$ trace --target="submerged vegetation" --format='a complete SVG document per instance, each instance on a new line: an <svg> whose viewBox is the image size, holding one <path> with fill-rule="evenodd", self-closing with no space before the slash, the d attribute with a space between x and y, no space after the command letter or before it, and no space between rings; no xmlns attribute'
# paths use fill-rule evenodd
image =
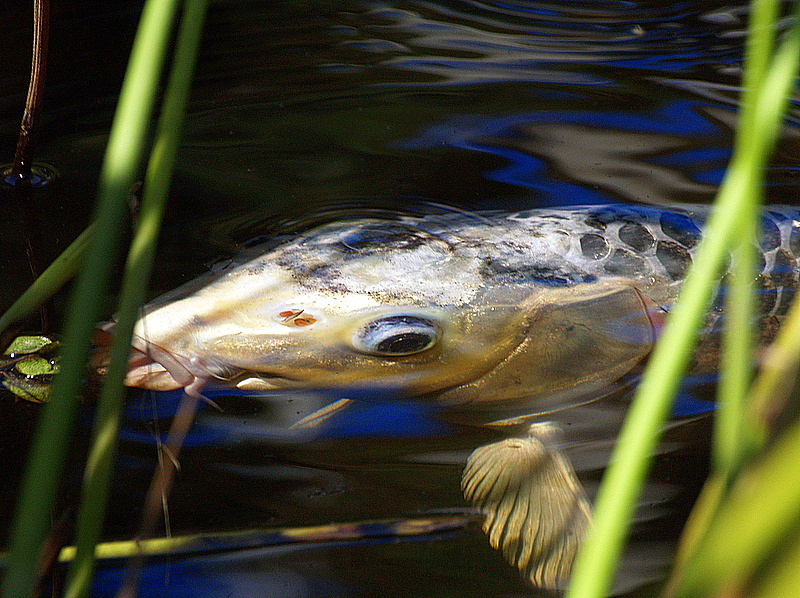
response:
<svg viewBox="0 0 800 598"><path fill-rule="evenodd" d="M800 424L786 425L781 416L792 391L800 357L800 303L796 300L773 347L765 354L757 376L753 373L754 243L762 197L763 171L775 144L800 62L800 16L796 10L782 38L775 33L781 6L775 0L753 0L741 103L734 153L701 248L639 388L597 500L594 526L578 561L567 595L572 598L603 596L608 592L652 454L690 356L698 329L729 256L733 255L727 306L726 333L712 473L684 533L680 554L664 595L678 597L732 595L779 596L793 588L800 570L800 482L794 472L800 448ZM93 224L0 320L0 329L31 312L81 266L64 327L61 366L42 414L18 505L2 588L4 598L30 596L36 585L38 554L46 537L85 369L92 331L107 298L129 196L151 141L148 131L163 70L169 64L170 72L146 170L138 228L128 253L111 364L99 397L94 442L87 464L73 559L65 593L74 597L88 595L113 460L131 334L149 273L207 4L207 0L147 0L107 148ZM170 38L179 20L173 56L169 59Z"/></svg>

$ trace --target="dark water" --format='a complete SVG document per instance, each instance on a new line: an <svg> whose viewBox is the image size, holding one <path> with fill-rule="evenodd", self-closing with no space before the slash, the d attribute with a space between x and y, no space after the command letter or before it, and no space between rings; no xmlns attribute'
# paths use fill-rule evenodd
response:
<svg viewBox="0 0 800 598"><path fill-rule="evenodd" d="M731 152L746 12L744 7L721 2L320 2L219 1L211 8L153 284L153 296L189 280L251 241L340 216L425 209L430 202L471 210L614 202L659 204L710 202ZM498 437L494 432L452 424L425 406L372 400L332 421L316 435L294 434L287 427L331 397L285 395L270 397L217 396L223 413L204 408L183 452L181 472L169 506L172 534L447 516L466 513L459 489L460 468L472 448ZM537 596L488 545L476 522L439 533L401 538L393 534L158 558L145 571L141 596ZM40 261L52 259L86 225L117 92L138 15L139 3L119 1L54 7L50 73L37 158L57 170L59 177L37 191L27 211ZM706 466L708 420L676 419L640 511L620 590L657 583ZM155 437L168 426L176 397L132 396L106 534L119 539L133 535L155 460ZM594 492L626 403L624 396L559 415L571 457L590 494ZM27 80L28 16L23 7L1 9L8 26L0 41L6 64L0 75L0 143L10 161ZM29 282L20 215L7 192L8 211L0 226L0 274L6 282L0 303L7 305ZM797 203L798 111L793 113L769 173L769 202ZM3 403L2 457L7 466L3 511L8 511L33 406ZM114 562L101 566L95 596L113 595L122 569ZM76 489L80 473L68 476Z"/></svg>

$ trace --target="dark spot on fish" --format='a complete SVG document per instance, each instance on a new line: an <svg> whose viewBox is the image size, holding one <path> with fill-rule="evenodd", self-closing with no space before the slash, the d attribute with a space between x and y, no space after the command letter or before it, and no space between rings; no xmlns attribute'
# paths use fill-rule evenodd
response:
<svg viewBox="0 0 800 598"><path fill-rule="evenodd" d="M691 257L688 251L680 244L667 241L659 241L656 250L656 255L659 260L669 275L674 280L678 280L682 279L691 263Z"/></svg>
<svg viewBox="0 0 800 598"><path fill-rule="evenodd" d="M791 251L796 257L800 258L800 224L796 221L792 223L790 236L789 245Z"/></svg>
<svg viewBox="0 0 800 598"><path fill-rule="evenodd" d="M434 237L422 230L402 223L388 222L386 223L364 225L349 233L340 240L341 245L349 252L366 253L391 249L411 250L431 241Z"/></svg>
<svg viewBox="0 0 800 598"><path fill-rule="evenodd" d="M536 282L551 286L568 286L576 283L592 281L596 278L580 270L569 270L542 265L503 261L495 258L488 258L482 266L482 274L487 278L495 279L509 283L525 283Z"/></svg>
<svg viewBox="0 0 800 598"><path fill-rule="evenodd" d="M796 290L795 286L787 285L780 288L780 299L775 314L777 316L782 316L787 313L794 299Z"/></svg>
<svg viewBox="0 0 800 598"><path fill-rule="evenodd" d="M591 214L585 218L584 223L588 226L597 230L602 231L606 231L606 224L601 221L597 219Z"/></svg>
<svg viewBox="0 0 800 598"><path fill-rule="evenodd" d="M770 251L779 247L781 243L781 236L779 228L775 222L765 217L766 218L762 218L762 228L760 242L761 249L765 251Z"/></svg>
<svg viewBox="0 0 800 598"><path fill-rule="evenodd" d="M630 276L639 276L643 274L648 270L647 265L644 259L624 249L617 248L604 265L606 272L617 275Z"/></svg>
<svg viewBox="0 0 800 598"><path fill-rule="evenodd" d="M337 278L340 274L339 270L328 263L312 257L306 252L284 252L277 256L276 263L280 266L290 271L298 277L324 279Z"/></svg>
<svg viewBox="0 0 800 598"><path fill-rule="evenodd" d="M319 262L316 263L308 264L302 271L306 276L321 279L327 279L338 278L341 272L330 264Z"/></svg>
<svg viewBox="0 0 800 598"><path fill-rule="evenodd" d="M602 236L595 234L586 234L581 237L580 242L582 252L585 257L595 260L600 259L608 255L610 249L607 242Z"/></svg>
<svg viewBox="0 0 800 598"><path fill-rule="evenodd" d="M250 265L243 267L242 271L254 276L257 276L263 273L267 268L262 264L258 263L256 264Z"/></svg>
<svg viewBox="0 0 800 598"><path fill-rule="evenodd" d="M349 288L341 281L341 271L337 266L316 260L302 259L308 255L303 254L296 256L284 254L278 257L276 263L287 270L296 282L308 288L323 289L334 292L347 292Z"/></svg>
<svg viewBox="0 0 800 598"><path fill-rule="evenodd" d="M630 222L622 225L618 232L620 240L637 251L643 252L654 246L655 240L652 234L642 224Z"/></svg>
<svg viewBox="0 0 800 598"><path fill-rule="evenodd" d="M776 305L777 293L776 289L769 287L765 285L765 280L763 276L759 276L759 293L760 313L765 314L770 314Z"/></svg>
<svg viewBox="0 0 800 598"><path fill-rule="evenodd" d="M698 243L701 237L701 231L692 219L687 215L671 212L662 212L660 216L660 223L662 231L668 236L682 245L686 248L692 248Z"/></svg>
<svg viewBox="0 0 800 598"><path fill-rule="evenodd" d="M586 218L585 222L597 229L599 224L604 230L607 224L623 219L620 211L611 206L607 206L591 210ZM595 225L589 223L590 218ZM625 219L624 220L629 221L629 219Z"/></svg>
<svg viewBox="0 0 800 598"><path fill-rule="evenodd" d="M758 260L758 264L756 266L758 272L764 273L767 267L767 258L762 251L756 251L756 259Z"/></svg>
<svg viewBox="0 0 800 598"><path fill-rule="evenodd" d="M777 287L789 285L794 286L796 283L796 271L797 265L795 260L786 250L780 249L775 253L774 263L771 271L767 273L771 280L773 285Z"/></svg>

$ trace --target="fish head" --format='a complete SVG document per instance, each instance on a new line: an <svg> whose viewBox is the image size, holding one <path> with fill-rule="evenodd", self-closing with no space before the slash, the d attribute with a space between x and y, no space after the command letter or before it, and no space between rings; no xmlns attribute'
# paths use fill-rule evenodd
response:
<svg viewBox="0 0 800 598"><path fill-rule="evenodd" d="M229 381L241 388L272 389L359 386L401 387L417 395L450 386L479 375L513 345L519 308L514 304L500 305L481 298L483 280L473 251L455 247L448 239L406 222L361 221L324 226L219 274L204 283L191 283L189 288L175 291L147 306L134 331L135 356L126 384L160 390L189 385L197 376Z"/></svg>
<svg viewBox="0 0 800 598"><path fill-rule="evenodd" d="M583 286L581 290L515 283L499 284L486 276L484 248L454 239L445 232L425 230L413 222L358 221L321 227L215 276L213 280L171 294L147 306L134 331L135 356L126 384L162 390L214 379L245 389L362 388L400 389L414 396L433 394L453 403L489 402L558 391L586 384L587 376L576 372L589 369L592 381L619 377L649 351L653 333L638 292L629 285Z"/></svg>

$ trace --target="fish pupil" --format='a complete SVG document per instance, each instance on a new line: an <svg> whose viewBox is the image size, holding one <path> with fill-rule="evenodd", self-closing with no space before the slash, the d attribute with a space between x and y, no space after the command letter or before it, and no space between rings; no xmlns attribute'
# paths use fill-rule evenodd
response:
<svg viewBox="0 0 800 598"><path fill-rule="evenodd" d="M418 352L424 350L430 345L432 339L429 335L417 332L405 332L390 337L378 343L376 349L378 352L392 354L406 354Z"/></svg>

